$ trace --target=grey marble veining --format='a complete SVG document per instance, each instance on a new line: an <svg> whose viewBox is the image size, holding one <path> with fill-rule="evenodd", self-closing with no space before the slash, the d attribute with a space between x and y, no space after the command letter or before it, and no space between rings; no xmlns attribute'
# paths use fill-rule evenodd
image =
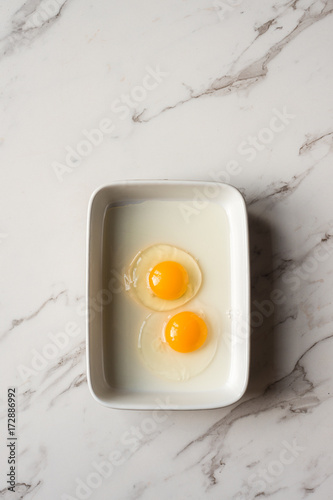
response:
<svg viewBox="0 0 333 500"><path fill-rule="evenodd" d="M5 436L7 387L17 387L18 433L18 471L16 493L9 492L1 474L0 499L71 500L80 498L130 500L182 499L247 500L262 498L273 500L331 500L333 488L332 435L332 303L333 269L332 166L333 2L304 0L285 1L209 0L165 2L149 0L145 2L47 0L15 1L0 6L1 160L0 261L2 265L0 298L1 318L0 409L1 435ZM160 412L165 418L153 421L153 412L112 411L102 407L90 396L86 376L85 317L85 247L87 203L94 189L113 180L137 178L203 179L230 182L242 192L248 207L250 233L252 313L250 382L244 398L228 408L194 412ZM114 129L85 155L78 152L86 131L96 130L103 119L110 119ZM155 74L155 84L138 99L134 89L143 85L146 75ZM3 438L0 447L2 470L6 470L7 452ZM228 169L230 162L238 167L235 171ZM62 340L55 344L56 333Z"/></svg>

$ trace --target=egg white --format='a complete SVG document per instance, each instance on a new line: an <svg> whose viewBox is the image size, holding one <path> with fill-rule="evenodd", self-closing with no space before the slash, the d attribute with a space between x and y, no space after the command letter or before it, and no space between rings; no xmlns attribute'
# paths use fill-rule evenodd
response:
<svg viewBox="0 0 333 500"><path fill-rule="evenodd" d="M183 305L193 298L197 293L201 285L202 280L202 276L200 268L196 260L187 252L174 246L165 244L157 244L147 248L136 255L131 263L125 278L126 287L131 293L134 299L145 306L156 311L166 311L177 308ZM152 291L149 286L148 277L151 270L155 265L164 261L175 261L182 265L186 270L188 275L189 281L186 291L180 298L173 300L167 300L157 297Z"/></svg>
<svg viewBox="0 0 333 500"><path fill-rule="evenodd" d="M166 379L177 381L185 381L201 373L210 363L214 357L220 338L220 332L219 328L220 322L217 313L213 308L203 307L198 302L191 307L181 308L171 313L152 313L147 316L141 327L138 342L138 346L143 362L154 374ZM164 331L167 323L173 316L182 311L190 311L194 312L204 320L207 326L208 332L207 338L203 346L195 351L188 353L180 353L171 348L165 340Z"/></svg>

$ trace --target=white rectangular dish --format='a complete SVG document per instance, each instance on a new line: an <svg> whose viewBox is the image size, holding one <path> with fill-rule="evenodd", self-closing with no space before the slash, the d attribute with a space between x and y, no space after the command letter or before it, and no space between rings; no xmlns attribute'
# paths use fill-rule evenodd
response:
<svg viewBox="0 0 333 500"><path fill-rule="evenodd" d="M239 191L227 184L196 181L164 181L152 180L116 182L95 191L90 200L88 213L87 294L87 373L90 390L95 399L106 407L126 409L206 409L227 406L237 401L244 393L248 384L250 340L250 282L247 214L244 200ZM221 337L213 361L201 374L182 382L163 380L149 371L141 362L137 349L137 340L142 322L149 312L129 299L124 286L124 271L136 253L154 243L166 243L185 249L198 260L203 276L203 284L197 298L202 305L215 308L220 316Z"/></svg>

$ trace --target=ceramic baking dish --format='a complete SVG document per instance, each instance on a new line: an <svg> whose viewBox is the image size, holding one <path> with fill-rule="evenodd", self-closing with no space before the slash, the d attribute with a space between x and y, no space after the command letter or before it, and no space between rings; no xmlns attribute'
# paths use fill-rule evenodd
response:
<svg viewBox="0 0 333 500"><path fill-rule="evenodd" d="M242 397L248 384L250 341L249 317L250 313L250 283L249 260L248 227L245 202L238 190L228 184L194 181L144 180L146 181L120 181L97 189L91 197L88 212L87 243L87 372L89 387L94 398L103 405L113 408L130 409L154 409L162 407L168 409L189 410L215 408L230 405ZM105 253L103 251L103 242L105 238L104 220L106 211L110 205L115 206L131 203L139 203L146 200L176 200L182 202L193 202L194 194L200 192L205 203L216 203L222 206L227 215L230 229L230 299L231 303L230 368L227 380L216 390L181 391L177 390L166 392L157 388L143 387L139 390L124 389L112 381L107 374L107 363L116 365L112 352L105 356L106 340L108 336L117 335L117 331L109 331L106 327L105 315L113 312L103 307L103 303L109 303L106 296L103 302L103 291L105 287L103 278ZM96 296L100 299L96 308Z"/></svg>

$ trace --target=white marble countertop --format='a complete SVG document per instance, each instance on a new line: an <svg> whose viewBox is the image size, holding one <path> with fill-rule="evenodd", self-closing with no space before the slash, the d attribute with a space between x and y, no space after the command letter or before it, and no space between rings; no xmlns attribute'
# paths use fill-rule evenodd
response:
<svg viewBox="0 0 333 500"><path fill-rule="evenodd" d="M242 499L331 499L333 487L332 366L333 344L331 295L333 283L332 139L333 33L333 1L219 0L136 1L106 0L6 0L1 6L0 242L1 272L0 306L1 310L1 434L1 499L71 500L88 498L93 500ZM252 355L249 388L241 400L230 407L208 411L160 413L110 410L99 405L89 393L86 377L85 344L85 242L88 198L95 189L114 180L138 178L221 180L235 185L245 195L250 219L252 279ZM17 388L16 493L8 491L7 387Z"/></svg>

